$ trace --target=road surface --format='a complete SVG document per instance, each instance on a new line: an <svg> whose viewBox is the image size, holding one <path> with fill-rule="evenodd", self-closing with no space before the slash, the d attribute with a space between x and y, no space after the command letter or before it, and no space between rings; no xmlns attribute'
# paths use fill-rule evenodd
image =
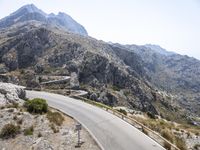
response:
<svg viewBox="0 0 200 150"><path fill-rule="evenodd" d="M28 98L42 98L46 99L49 105L60 110L69 115L73 117L81 123L87 129L103 150L164 150L164 148L147 136L132 126L121 119L99 108L83 102L75 99L60 95L45 92L33 91L26 91Z"/></svg>
<svg viewBox="0 0 200 150"><path fill-rule="evenodd" d="M71 78L68 76L64 76L62 79L54 80L43 82L39 83L42 85L47 84L58 83L69 80Z"/></svg>

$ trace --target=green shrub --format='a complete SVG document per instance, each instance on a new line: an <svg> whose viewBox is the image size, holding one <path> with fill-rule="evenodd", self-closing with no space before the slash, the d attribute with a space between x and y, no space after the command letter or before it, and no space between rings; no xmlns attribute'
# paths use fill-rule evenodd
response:
<svg viewBox="0 0 200 150"><path fill-rule="evenodd" d="M34 98L36 99L26 101L24 106L26 107L28 112L33 113L37 113L35 114L40 113L38 114L46 113L48 109L48 103L47 105L46 100L38 98Z"/></svg>
<svg viewBox="0 0 200 150"><path fill-rule="evenodd" d="M12 124L6 124L2 129L0 133L0 137L2 138L6 138L15 137L20 131L20 126L16 126Z"/></svg>
<svg viewBox="0 0 200 150"><path fill-rule="evenodd" d="M33 135L34 129L34 127L32 126L24 130L24 134L25 136L29 135Z"/></svg>
<svg viewBox="0 0 200 150"><path fill-rule="evenodd" d="M62 125L63 121L64 121L64 117L58 112L54 112L48 111L47 116L48 120L53 123L59 126Z"/></svg>

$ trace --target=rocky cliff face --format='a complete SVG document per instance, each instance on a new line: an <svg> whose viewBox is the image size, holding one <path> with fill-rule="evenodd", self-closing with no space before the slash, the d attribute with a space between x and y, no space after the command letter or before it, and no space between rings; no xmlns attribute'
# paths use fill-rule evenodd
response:
<svg viewBox="0 0 200 150"><path fill-rule="evenodd" d="M64 13L60 12L56 15L52 13L48 15L48 14L45 13L32 4L28 5L26 5L22 7L15 12L4 18L0 20L0 28L5 28L10 27L18 23L23 23L29 21L37 21L39 22L47 25L50 26L58 27L70 32L82 35L87 35L87 32L83 26L78 23L72 18L68 15Z"/></svg>

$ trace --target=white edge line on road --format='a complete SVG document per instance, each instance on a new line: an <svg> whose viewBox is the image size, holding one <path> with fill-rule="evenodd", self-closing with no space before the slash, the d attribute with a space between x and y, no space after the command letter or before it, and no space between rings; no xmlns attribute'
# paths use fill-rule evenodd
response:
<svg viewBox="0 0 200 150"><path fill-rule="evenodd" d="M64 112L64 110L56 108L50 105L51 107L60 111L66 115L70 116L71 117L77 121L78 122L82 124L83 126L89 133L95 141L100 148L101 150L105 150L101 144L90 130L80 121L74 117Z"/></svg>

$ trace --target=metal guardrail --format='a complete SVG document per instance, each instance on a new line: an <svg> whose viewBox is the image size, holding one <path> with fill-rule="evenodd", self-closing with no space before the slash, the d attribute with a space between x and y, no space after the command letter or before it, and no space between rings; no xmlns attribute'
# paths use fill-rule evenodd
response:
<svg viewBox="0 0 200 150"><path fill-rule="evenodd" d="M145 130L151 133L153 135L148 134L147 136L148 136L152 139L158 143L163 146L164 142L165 142L170 145L172 150L182 150L180 149L175 145L166 139L156 132L146 126L134 119L119 112L120 111L115 110L110 107L88 99L80 96L71 96L74 98L79 99L90 104L97 106L105 110L110 113L111 113L118 117L122 119L133 126L141 130Z"/></svg>

